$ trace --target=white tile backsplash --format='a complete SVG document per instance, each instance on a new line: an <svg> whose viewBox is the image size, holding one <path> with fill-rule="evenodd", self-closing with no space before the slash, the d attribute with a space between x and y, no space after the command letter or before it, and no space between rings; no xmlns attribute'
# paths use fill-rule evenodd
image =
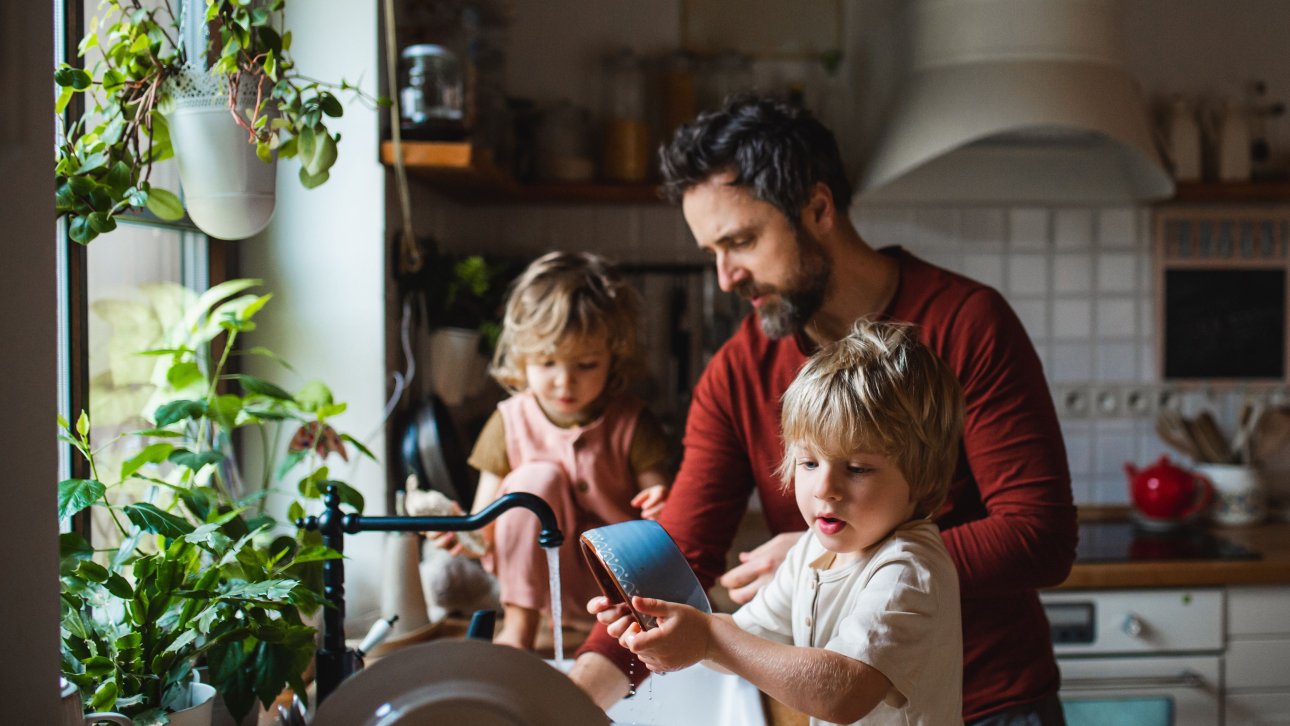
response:
<svg viewBox="0 0 1290 726"><path fill-rule="evenodd" d="M1003 289L1005 281L1005 256L1001 252L993 253L976 253L974 244L963 253L961 273L977 281L999 290Z"/></svg>
<svg viewBox="0 0 1290 726"><path fill-rule="evenodd" d="M1048 280L1048 261L1046 255L1038 254L1024 254L1014 253L1007 259L1007 288L1006 293L1012 295L1027 295L1048 294L1050 290Z"/></svg>
<svg viewBox="0 0 1290 726"><path fill-rule="evenodd" d="M1084 383L1093 379L1092 347L1086 343L1060 343L1056 342L1051 345L1049 366L1047 369L1049 384Z"/></svg>
<svg viewBox="0 0 1290 726"><path fill-rule="evenodd" d="M1098 242L1102 249L1131 249L1137 245L1137 231L1136 226L1137 210L1133 208L1104 208L1098 212Z"/></svg>
<svg viewBox="0 0 1290 726"><path fill-rule="evenodd" d="M1092 290L1092 274L1093 260L1091 251L1080 252L1058 253L1053 256L1053 291L1059 293L1086 293Z"/></svg>
<svg viewBox="0 0 1290 726"><path fill-rule="evenodd" d="M1007 234L1007 217L1004 209L993 208L965 208L960 215L960 236L965 246L974 252L1003 252L1006 246Z"/></svg>
<svg viewBox="0 0 1290 726"><path fill-rule="evenodd" d="M1088 209L1058 209L1054 215L1053 247L1063 250L1088 250L1092 248L1093 236L1093 211Z"/></svg>
<svg viewBox="0 0 1290 726"><path fill-rule="evenodd" d="M1016 299L1011 303L1013 308L1026 330L1032 341L1043 341L1050 337L1047 313L1049 301L1045 298L1037 299Z"/></svg>
<svg viewBox="0 0 1290 726"><path fill-rule="evenodd" d="M1131 383L1137 380L1138 367L1137 360L1138 346L1132 342L1115 342L1099 341L1097 345L1095 379L1100 382Z"/></svg>
<svg viewBox="0 0 1290 726"><path fill-rule="evenodd" d="M1110 338L1132 338L1136 333L1137 316L1134 299L1127 297L1108 298L1099 296L1096 303L1096 333L1099 340Z"/></svg>
<svg viewBox="0 0 1290 726"><path fill-rule="evenodd" d="M1088 339L1092 333L1092 301L1086 298L1076 298L1072 299L1056 299L1053 303L1053 338L1065 340L1074 339Z"/></svg>
<svg viewBox="0 0 1290 726"><path fill-rule="evenodd" d="M1119 252L1113 253L1104 252L1098 256L1096 264L1096 289L1100 292L1125 293L1132 293L1135 289L1138 282L1137 275L1137 258L1134 254L1127 252L1123 253Z"/></svg>
<svg viewBox="0 0 1290 726"><path fill-rule="evenodd" d="M1051 244L1049 229L1049 212L1045 209L1023 208L1009 210L1009 241L1013 250L1041 250L1048 249Z"/></svg>

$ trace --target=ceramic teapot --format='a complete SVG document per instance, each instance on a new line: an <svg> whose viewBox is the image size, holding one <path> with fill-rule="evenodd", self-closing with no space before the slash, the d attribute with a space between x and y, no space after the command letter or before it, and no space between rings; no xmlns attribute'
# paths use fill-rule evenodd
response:
<svg viewBox="0 0 1290 726"><path fill-rule="evenodd" d="M1149 526L1166 527L1184 523L1207 509L1213 496L1212 486L1206 478L1173 464L1165 454L1153 464L1139 471L1131 462L1125 462L1125 470L1128 477L1131 500L1140 520Z"/></svg>

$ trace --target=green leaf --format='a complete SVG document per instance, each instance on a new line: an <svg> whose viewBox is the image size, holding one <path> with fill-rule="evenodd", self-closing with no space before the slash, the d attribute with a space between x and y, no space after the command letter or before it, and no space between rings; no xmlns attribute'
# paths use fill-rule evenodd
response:
<svg viewBox="0 0 1290 726"><path fill-rule="evenodd" d="M177 400L160 405L154 415L156 426L162 428L186 419L198 419L206 414L207 409L204 401L186 400Z"/></svg>
<svg viewBox="0 0 1290 726"><path fill-rule="evenodd" d="M238 413L242 410L242 400L239 396L232 394L224 394L217 397L211 401L211 417L222 427L226 430L233 430Z"/></svg>
<svg viewBox="0 0 1290 726"><path fill-rule="evenodd" d="M214 450L208 450L200 452L194 452L183 448L174 450L167 459L174 464L190 469L195 472L207 465L218 463L225 458L221 452Z"/></svg>
<svg viewBox="0 0 1290 726"><path fill-rule="evenodd" d="M116 701L118 691L118 687L115 679L109 679L100 683L90 700L88 711L102 711L111 710Z"/></svg>
<svg viewBox="0 0 1290 726"><path fill-rule="evenodd" d="M125 506L124 510L130 521L143 530L170 538L177 538L192 532L194 527L185 520L177 516L164 511L149 503L138 503Z"/></svg>
<svg viewBox="0 0 1290 726"><path fill-rule="evenodd" d="M76 423L76 430L82 439L86 437L90 429L90 421L87 412L82 411L79 416Z"/></svg>
<svg viewBox="0 0 1290 726"><path fill-rule="evenodd" d="M104 234L113 231L117 225L115 220L105 212L94 212L89 215L88 220L91 227L94 231L100 234Z"/></svg>
<svg viewBox="0 0 1290 726"><path fill-rule="evenodd" d="M104 656L96 656L84 660L82 663L85 669L85 674L96 679L101 678L113 672L115 667L114 663L112 659Z"/></svg>
<svg viewBox="0 0 1290 726"><path fill-rule="evenodd" d="M82 560L77 567L75 571L76 575L90 582L101 583L106 581L110 575L109 571L101 565L91 560Z"/></svg>
<svg viewBox="0 0 1290 726"><path fill-rule="evenodd" d="M286 391L277 385L254 376L243 374L234 376L249 394L266 396L277 400L292 401L293 397Z"/></svg>
<svg viewBox="0 0 1290 726"><path fill-rule="evenodd" d="M306 127L301 130L297 136L297 150L302 166L302 173L313 168L313 158L317 150L316 135L312 128Z"/></svg>
<svg viewBox="0 0 1290 726"><path fill-rule="evenodd" d="M334 138L328 134L322 133L317 136L316 143L317 147L310 163L306 167L311 175L325 175L334 164L338 156L337 144Z"/></svg>
<svg viewBox="0 0 1290 726"><path fill-rule="evenodd" d="M183 218L184 212L182 204L177 196L167 190L159 188L153 188L148 191L147 209L163 221L176 221Z"/></svg>
<svg viewBox="0 0 1290 726"><path fill-rule="evenodd" d="M281 480L297 465L306 457L307 452L302 450L288 453L279 464L275 473L275 478Z"/></svg>
<svg viewBox="0 0 1290 726"><path fill-rule="evenodd" d="M330 388L320 381L315 380L307 383L295 394L294 398L303 410L307 412L315 412L324 407L332 404L333 398Z"/></svg>
<svg viewBox="0 0 1290 726"><path fill-rule="evenodd" d="M92 83L92 78L85 70L64 65L55 71L54 78L56 83L60 86L69 87L77 91L83 91L90 87Z"/></svg>
<svg viewBox="0 0 1290 726"><path fill-rule="evenodd" d="M364 455L373 461L377 461L375 455L366 447L351 435L347 434L340 434L342 439L351 443Z"/></svg>
<svg viewBox="0 0 1290 726"><path fill-rule="evenodd" d="M112 573L103 584L108 591L115 596L124 600L128 600L133 598L133 589L127 580L121 575L117 573Z"/></svg>
<svg viewBox="0 0 1290 726"><path fill-rule="evenodd" d="M329 180L329 172L324 171L317 174L310 174L306 168L302 167L299 173L299 178L302 185L307 189L312 189L322 185Z"/></svg>
<svg viewBox="0 0 1290 726"><path fill-rule="evenodd" d="M342 504L347 504L351 506L358 512L362 512L365 503L363 495L355 488L343 482L335 480L328 480L317 486L320 491L325 491L326 485L336 485L339 496Z"/></svg>
<svg viewBox="0 0 1290 726"><path fill-rule="evenodd" d="M73 89L69 87L62 87L56 100L56 114L61 116L65 111L74 93Z"/></svg>
<svg viewBox="0 0 1290 726"><path fill-rule="evenodd" d="M167 382L175 389L182 390L195 383L205 380L198 364L193 361L182 361L171 366L166 373Z"/></svg>
<svg viewBox="0 0 1290 726"><path fill-rule="evenodd" d="M293 564L300 564L309 562L330 560L337 559L343 559L343 555L335 550L331 548L320 546L310 546L302 549L293 559Z"/></svg>
<svg viewBox="0 0 1290 726"><path fill-rule="evenodd" d="M167 458L174 449L174 444L164 443L153 443L146 447L139 453L129 459L122 464L120 477L122 481L127 480L143 466L147 464L157 464L167 460Z"/></svg>
<svg viewBox="0 0 1290 726"><path fill-rule="evenodd" d="M84 536L76 532L67 532L59 535L59 554L60 560L81 559L92 557L95 552Z"/></svg>
<svg viewBox="0 0 1290 726"><path fill-rule="evenodd" d="M195 487L180 492L179 497L191 514L200 521L204 522L208 519L211 509L211 504L204 488Z"/></svg>
<svg viewBox="0 0 1290 726"><path fill-rule="evenodd" d="M321 110L327 115L331 117L341 117L344 111L343 107L334 95L325 92L320 94L318 99Z"/></svg>
<svg viewBox="0 0 1290 726"><path fill-rule="evenodd" d="M58 485L58 519L63 520L78 513L103 496L107 488L100 482L95 480L74 478L60 481Z"/></svg>

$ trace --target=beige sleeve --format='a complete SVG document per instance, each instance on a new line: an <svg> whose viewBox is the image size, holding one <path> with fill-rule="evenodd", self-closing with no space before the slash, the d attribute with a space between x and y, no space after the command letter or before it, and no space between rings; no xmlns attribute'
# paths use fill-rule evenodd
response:
<svg viewBox="0 0 1290 726"><path fill-rule="evenodd" d="M652 470L665 468L670 457L671 445L657 419L648 408L642 408L629 449L629 466L635 476Z"/></svg>
<svg viewBox="0 0 1290 726"><path fill-rule="evenodd" d="M467 463L478 471L492 473L502 479L511 472L511 468L507 452L504 421L500 411L495 410L482 429L475 443Z"/></svg>

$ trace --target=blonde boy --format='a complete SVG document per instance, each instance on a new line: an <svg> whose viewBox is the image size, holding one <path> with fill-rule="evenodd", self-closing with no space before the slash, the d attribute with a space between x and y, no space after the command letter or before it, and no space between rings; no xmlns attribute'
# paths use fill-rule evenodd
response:
<svg viewBox="0 0 1290 726"><path fill-rule="evenodd" d="M939 358L916 340L909 326L863 320L844 338L821 349L809 359L783 397L782 432L786 450L779 475L792 489L810 532L795 545L769 585L733 616L710 616L683 605L637 597L635 607L658 618L659 626L645 632L617 617L605 602L592 601L589 606L652 671L667 672L702 661L741 675L783 703L811 715L812 723L921 724L936 726L961 722L962 644L957 573L932 519L944 501L956 462L963 417L962 396L954 375Z"/></svg>

